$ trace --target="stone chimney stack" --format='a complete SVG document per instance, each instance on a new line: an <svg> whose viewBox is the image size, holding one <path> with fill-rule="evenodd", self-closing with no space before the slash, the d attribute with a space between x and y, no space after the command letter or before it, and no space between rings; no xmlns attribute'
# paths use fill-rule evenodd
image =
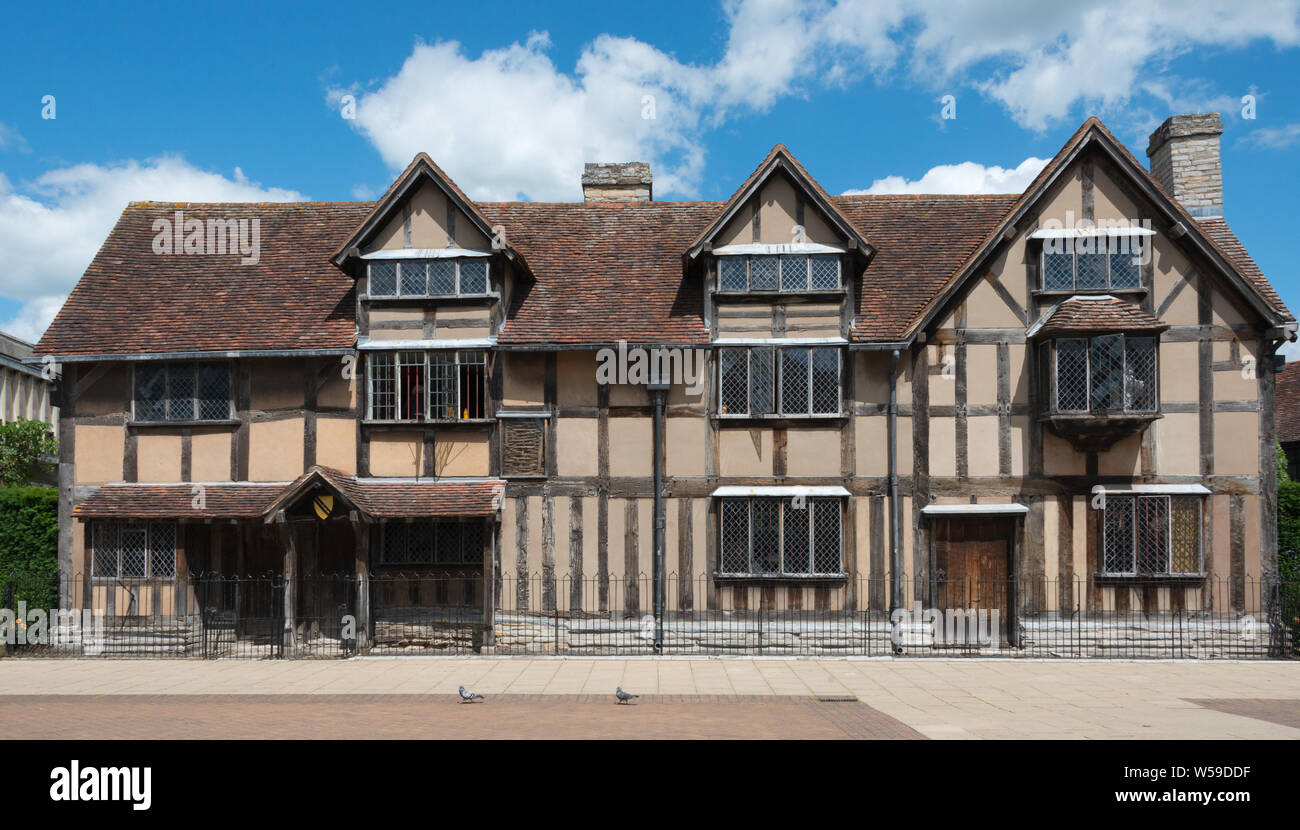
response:
<svg viewBox="0 0 1300 830"><path fill-rule="evenodd" d="M1219 113L1173 115L1150 136L1147 152L1153 177L1195 218L1223 217L1222 180L1219 137L1223 131Z"/></svg>
<svg viewBox="0 0 1300 830"><path fill-rule="evenodd" d="M622 163L585 163L582 178L583 193L585 202L652 202L652 178L649 164L645 162L626 162Z"/></svg>

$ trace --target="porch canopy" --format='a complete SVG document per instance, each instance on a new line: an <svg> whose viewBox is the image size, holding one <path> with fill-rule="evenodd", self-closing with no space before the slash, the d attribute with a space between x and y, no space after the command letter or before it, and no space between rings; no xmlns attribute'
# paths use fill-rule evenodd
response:
<svg viewBox="0 0 1300 830"><path fill-rule="evenodd" d="M315 466L292 482L256 483L237 482L145 484L129 483L106 483L74 508L73 516L84 519L260 519L271 522L276 513L312 491L324 487L367 522L389 519L456 517L492 517L498 514L506 482L495 479L389 479L361 478L329 467Z"/></svg>

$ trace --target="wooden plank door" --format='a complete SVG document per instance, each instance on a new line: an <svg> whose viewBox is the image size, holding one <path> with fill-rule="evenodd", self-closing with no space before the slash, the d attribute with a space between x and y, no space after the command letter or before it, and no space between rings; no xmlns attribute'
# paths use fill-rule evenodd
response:
<svg viewBox="0 0 1300 830"><path fill-rule="evenodd" d="M986 611L998 610L1002 642L1006 642L1007 625L1011 614L1011 555L1015 522L1011 518L996 516L971 516L939 519L934 523L935 575L935 607L940 610L955 609Z"/></svg>

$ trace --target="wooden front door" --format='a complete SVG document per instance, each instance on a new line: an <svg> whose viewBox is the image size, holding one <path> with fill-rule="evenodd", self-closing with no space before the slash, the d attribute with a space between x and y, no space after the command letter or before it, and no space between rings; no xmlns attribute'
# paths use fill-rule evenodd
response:
<svg viewBox="0 0 1300 830"><path fill-rule="evenodd" d="M941 611L956 609L990 612L997 609L1002 642L1007 642L1007 632L1015 629L1009 623L1014 610L1012 602L1012 554L1015 525L1015 519L999 516L969 516L937 519L933 527L934 551L935 556L933 582L935 608Z"/></svg>

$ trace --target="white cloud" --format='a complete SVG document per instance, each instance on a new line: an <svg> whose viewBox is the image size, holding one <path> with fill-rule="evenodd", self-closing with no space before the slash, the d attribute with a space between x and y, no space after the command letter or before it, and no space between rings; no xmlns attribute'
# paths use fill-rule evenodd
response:
<svg viewBox="0 0 1300 830"><path fill-rule="evenodd" d="M1300 4L1295 0L1265 0L1248 8L1209 0L1159 0L1147 3L1106 0L1069 4L1047 4L1030 0L1000 0L994 3L954 4L940 0L916 0L907 4L919 18L910 67L914 77L936 84L951 83L969 85L1003 105L1020 125L1037 130L1071 119L1081 105L1096 113L1127 115L1141 95L1160 97L1161 78L1198 90L1200 99L1225 100L1222 94L1204 95L1204 81L1171 77L1168 62L1186 52L1216 48L1239 49L1261 40L1280 48L1300 45Z"/></svg>
<svg viewBox="0 0 1300 830"><path fill-rule="evenodd" d="M0 323L0 330L34 344L40 338L67 298L67 294L60 294L35 298L24 303L13 317Z"/></svg>
<svg viewBox="0 0 1300 830"><path fill-rule="evenodd" d="M909 180L901 176L890 176L875 180L867 189L846 191L846 195L865 194L917 194L940 193L965 194L1017 194L1022 192L1047 163L1048 159L1029 157L1014 168L986 166L973 162L934 166L918 179Z"/></svg>
<svg viewBox="0 0 1300 830"><path fill-rule="evenodd" d="M25 138L17 128L0 122L0 151L16 151L22 153L30 153L31 149Z"/></svg>
<svg viewBox="0 0 1300 830"><path fill-rule="evenodd" d="M429 152L475 199L575 199L583 161L649 160L655 171L657 193L692 197L698 190L704 169L704 132L740 115L765 111L783 98L808 94L819 86L848 86L870 75L882 81L892 75L922 88L917 94L974 92L1001 104L1019 125L1036 130L1077 119L1082 109L1119 119L1130 132L1158 124L1154 111L1190 111L1184 104L1220 105L1237 99L1205 81L1171 75L1168 62L1187 51L1264 44L1285 47L1300 45L1299 0L1265 0L1248 11L1209 0L1165 0L1141 5L1119 0L1095 0L1064 6L1031 0L994 0L979 4L955 4L947 0L725 0L726 41L714 62L692 65L635 38L600 35L585 47L571 70L555 66L545 33L472 56L456 42L417 43L397 74L364 88L357 84L329 88L332 107L345 92L357 96L356 118L348 122L371 141L390 168L401 169L420 150ZM644 117L646 95L653 99L654 118Z"/></svg>
<svg viewBox="0 0 1300 830"><path fill-rule="evenodd" d="M26 339L36 339L52 319L62 301L81 276L129 201L291 201L305 198L295 191L268 187L249 181L238 167L231 178L197 168L176 155L140 161L133 160L111 165L81 164L49 171L17 188L0 172L0 250L5 252L4 296L24 302L18 315L0 326Z"/></svg>
<svg viewBox="0 0 1300 830"><path fill-rule="evenodd" d="M417 43L398 73L371 92L338 88L328 91L332 102L349 92L357 95L356 118L350 122L372 142L386 163L395 170L405 166L418 151L426 151L477 200L506 200L522 197L544 200L580 198L579 181L583 161L651 160L656 163L657 189L687 191L696 186L704 152L693 136L698 125L701 97L707 94L694 72L661 52L633 39L600 36L583 52L574 76L559 71L546 54L550 42L545 34L535 34L526 41L468 57L457 42Z"/></svg>
<svg viewBox="0 0 1300 830"><path fill-rule="evenodd" d="M1237 141L1243 145L1272 150L1286 148L1294 145L1300 141L1300 124L1294 123L1276 127L1257 128Z"/></svg>

